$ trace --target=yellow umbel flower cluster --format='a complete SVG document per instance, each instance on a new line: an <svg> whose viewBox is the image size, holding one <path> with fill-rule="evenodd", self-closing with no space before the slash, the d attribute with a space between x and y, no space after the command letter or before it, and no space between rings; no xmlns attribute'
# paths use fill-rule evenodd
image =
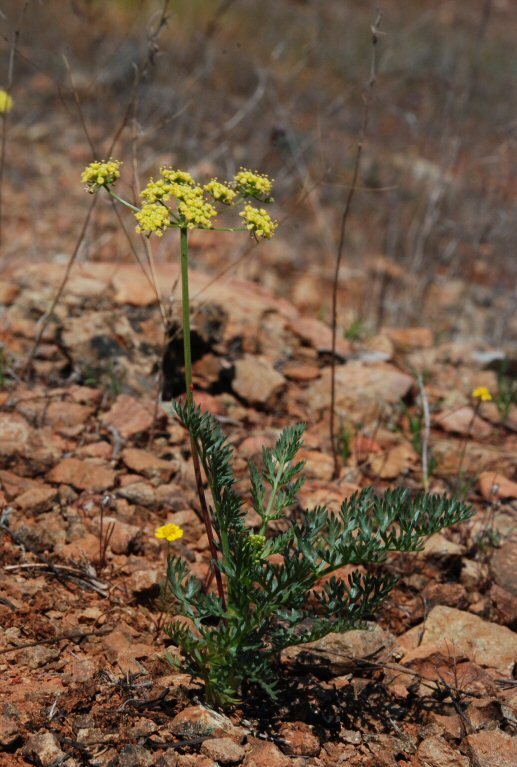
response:
<svg viewBox="0 0 517 767"><path fill-rule="evenodd" d="M156 529L155 533L155 537L160 539L164 539L170 542L180 539L184 534L184 530L176 524L169 523Z"/></svg>
<svg viewBox="0 0 517 767"><path fill-rule="evenodd" d="M164 166L165 167L160 168L160 173L165 180L170 184L176 184L194 186L195 182L190 173L184 171L171 169Z"/></svg>
<svg viewBox="0 0 517 767"><path fill-rule="evenodd" d="M211 228L212 224L211 219L217 215L217 212L213 206L204 199L202 187L194 187L190 189L185 189L178 207L182 225L188 229L205 228Z"/></svg>
<svg viewBox="0 0 517 767"><path fill-rule="evenodd" d="M213 220L217 215L217 210L208 200L229 206L244 205L239 215L244 219L245 227L257 241L271 238L278 226L263 208L257 209L245 201L251 198L264 202L271 202L272 180L266 175L253 172L242 167L231 182L221 182L215 177L203 186L197 185L189 172L162 166L160 170L160 178L155 181L152 177L140 194L144 204L140 209L111 192L115 198L133 210L138 223L135 231L147 235L154 233L160 238L168 228L190 229L216 229ZM111 158L106 161L96 161L86 167L81 177L89 192L94 193L103 187L110 193L113 184L119 179L121 162ZM220 227L227 231L239 231L244 227Z"/></svg>
<svg viewBox="0 0 517 767"><path fill-rule="evenodd" d="M155 181L151 178L146 187L141 191L140 195L147 203L151 203L161 201L167 201L170 197L172 193L171 184L161 179Z"/></svg>
<svg viewBox="0 0 517 767"><path fill-rule="evenodd" d="M6 90L0 89L0 115L8 113L12 109L13 103L13 99Z"/></svg>
<svg viewBox="0 0 517 767"><path fill-rule="evenodd" d="M89 193L95 193L99 188L113 185L119 179L121 162L110 158L109 160L104 162L96 161L89 164L82 173L81 180L87 186Z"/></svg>
<svg viewBox="0 0 517 767"><path fill-rule="evenodd" d="M158 202L145 204L139 212L134 214L139 223L136 229L137 232L148 235L154 233L160 238L163 234L171 225L170 213L168 208Z"/></svg>
<svg viewBox="0 0 517 767"><path fill-rule="evenodd" d="M488 388L483 386L481 387L477 387L472 393L473 398L479 399L484 402L492 400L492 396Z"/></svg>
<svg viewBox="0 0 517 767"><path fill-rule="evenodd" d="M255 173L245 168L241 168L234 178L234 182L237 188L243 195L252 197L265 202L271 201L271 194L273 182L267 175L263 174Z"/></svg>
<svg viewBox="0 0 517 767"><path fill-rule="evenodd" d="M204 186L204 190L211 195L218 202L230 205L233 204L237 194L231 187L218 181L218 180L214 178Z"/></svg>
<svg viewBox="0 0 517 767"><path fill-rule="evenodd" d="M273 235L279 224L272 220L268 213L263 209L259 209L247 204L239 215L245 219L246 227L254 237L258 240L262 238L270 239Z"/></svg>

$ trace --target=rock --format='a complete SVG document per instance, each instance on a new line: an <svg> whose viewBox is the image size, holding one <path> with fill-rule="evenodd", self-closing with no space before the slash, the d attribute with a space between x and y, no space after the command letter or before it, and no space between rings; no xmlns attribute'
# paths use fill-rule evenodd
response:
<svg viewBox="0 0 517 767"><path fill-rule="evenodd" d="M242 728L235 727L229 718L222 714L201 705L187 707L175 716L170 725L171 731L176 735L186 739L208 736L215 734L227 735L241 739L245 732Z"/></svg>
<svg viewBox="0 0 517 767"><path fill-rule="evenodd" d="M67 560L78 562L85 560L92 562L98 559L99 555L99 538L91 533L87 533L79 538L67 544L56 547L56 552L62 557Z"/></svg>
<svg viewBox="0 0 517 767"><path fill-rule="evenodd" d="M297 455L297 461L305 461L304 475L312 479L328 481L332 479L334 468L333 460L331 456L316 450L310 450L303 447Z"/></svg>
<svg viewBox="0 0 517 767"><path fill-rule="evenodd" d="M298 363L293 361L285 364L282 370L283 375L290 380L298 382L303 382L312 381L318 379L321 374L321 370L318 366L301 363Z"/></svg>
<svg viewBox="0 0 517 767"><path fill-rule="evenodd" d="M141 528L119 520L113 517L106 517L103 520L103 528L105 532L111 526L112 532L109 541L109 547L114 554L128 554L132 544L141 532Z"/></svg>
<svg viewBox="0 0 517 767"><path fill-rule="evenodd" d="M510 480L501 474L494 471L488 471L480 473L478 481L481 493L486 500L492 501L498 498L513 499L517 499L517 483Z"/></svg>
<svg viewBox="0 0 517 767"><path fill-rule="evenodd" d="M425 739L419 746L413 762L414 767L469 767L470 763L468 758L461 755L458 751L454 749L441 737L434 736Z"/></svg>
<svg viewBox="0 0 517 767"><path fill-rule="evenodd" d="M503 718L500 704L496 698L487 697L471 701L468 710L468 720L476 731L484 729L494 729Z"/></svg>
<svg viewBox="0 0 517 767"><path fill-rule="evenodd" d="M113 455L113 446L108 442L101 440L101 441L90 443L76 450L76 455L83 455L91 457L100 458L109 461Z"/></svg>
<svg viewBox="0 0 517 767"><path fill-rule="evenodd" d="M391 448L385 453L373 455L368 462L370 470L375 476L381 479L395 479L401 474L406 474L419 460L419 456L411 445L407 443L404 443Z"/></svg>
<svg viewBox="0 0 517 767"><path fill-rule="evenodd" d="M417 349L425 349L433 347L433 333L427 328L420 327L406 328L383 327L380 332L388 337L399 350L404 351L411 351Z"/></svg>
<svg viewBox="0 0 517 767"><path fill-rule="evenodd" d="M153 569L147 569L143 570L138 570L132 573L128 580L128 584L131 591L134 595L142 594L146 592L159 592L160 584L164 578L163 573Z"/></svg>
<svg viewBox="0 0 517 767"><path fill-rule="evenodd" d="M375 767L399 767L399 761L395 758L395 754L403 754L414 753L416 749L410 738L406 737L397 737L393 735L383 734L372 734L365 737L364 741L368 749L374 757L374 762L367 762L368 767L375 765Z"/></svg>
<svg viewBox="0 0 517 767"><path fill-rule="evenodd" d="M3 280L0 280L0 305L8 305L12 304L15 299L20 291L20 287L16 283Z"/></svg>
<svg viewBox="0 0 517 767"><path fill-rule="evenodd" d="M16 413L0 413L0 456L5 457L14 457L19 455L23 455L28 451L31 438L31 428L25 419L20 415Z"/></svg>
<svg viewBox="0 0 517 767"><path fill-rule="evenodd" d="M32 669L42 668L43 667L60 657L60 650L56 647L40 644L33 647L25 649L20 653L19 662L27 666Z"/></svg>
<svg viewBox="0 0 517 767"><path fill-rule="evenodd" d="M103 462L96 459L85 459L70 457L62 460L52 469L48 475L48 479L53 482L73 485L76 489L88 490L94 492L102 492L114 486L116 474L115 471Z"/></svg>
<svg viewBox="0 0 517 767"><path fill-rule="evenodd" d="M318 319L310 317L300 317L290 324L291 330L306 343L321 353L330 352L332 349L332 331L330 327ZM351 343L338 335L336 339L336 353L345 360L352 352Z"/></svg>
<svg viewBox="0 0 517 767"><path fill-rule="evenodd" d="M462 584L472 592L477 590L482 583L486 582L488 574L488 567L483 563L478 561L465 558L461 564L461 569L460 580Z"/></svg>
<svg viewBox="0 0 517 767"><path fill-rule="evenodd" d="M195 754L185 754L181 755L177 755L177 762L175 763L175 767L218 767L217 763L207 756L202 756Z"/></svg>
<svg viewBox="0 0 517 767"><path fill-rule="evenodd" d="M156 651L154 647L135 641L134 637L119 628L102 638L102 643L106 650L108 656L112 662L116 662L123 673L137 673L142 671L141 666L138 661L147 659L155 655Z"/></svg>
<svg viewBox="0 0 517 767"><path fill-rule="evenodd" d="M398 639L399 645L404 652L403 665L409 665L416 660L420 661L436 653L449 658L452 654L466 658L483 668L489 669L504 677L511 677L517 656L517 635L505 627L485 621L469 613L445 606L436 606L429 613L424 625L415 626Z"/></svg>
<svg viewBox="0 0 517 767"><path fill-rule="evenodd" d="M53 429L60 430L83 425L91 413L92 408L74 402L60 401L52 401L45 412L45 422L50 425Z"/></svg>
<svg viewBox="0 0 517 767"><path fill-rule="evenodd" d="M155 505L156 501L156 493L154 488L147 482L131 482L131 483L119 488L117 492L118 495L128 500L130 503L147 507L151 507Z"/></svg>
<svg viewBox="0 0 517 767"><path fill-rule="evenodd" d="M50 767L56 764L59 764L59 760L64 759L66 755L61 749L58 739L53 733L42 731L37 734L30 737L23 748L22 753L30 762L41 767Z"/></svg>
<svg viewBox="0 0 517 767"><path fill-rule="evenodd" d="M6 495L10 500L30 489L41 487L41 483L28 477L22 477L10 471L4 470L0 472L0 481Z"/></svg>
<svg viewBox="0 0 517 767"><path fill-rule="evenodd" d="M153 753L142 746L138 745L126 745L121 750L112 767L150 767L154 764Z"/></svg>
<svg viewBox="0 0 517 767"><path fill-rule="evenodd" d="M154 489L155 500L155 504L162 508L170 509L174 511L178 511L187 507L188 503L184 495L184 491L180 485L175 483L171 483L166 485L160 485Z"/></svg>
<svg viewBox="0 0 517 767"><path fill-rule="evenodd" d="M48 511L52 506L57 497L58 493L56 489L44 484L42 484L37 487L32 488L19 495L16 499L16 504L21 511L37 513Z"/></svg>
<svg viewBox="0 0 517 767"><path fill-rule="evenodd" d="M83 684L93 679L98 671L98 664L90 658L85 657L83 658L73 658L67 666L67 673L70 681L76 684Z"/></svg>
<svg viewBox="0 0 517 767"><path fill-rule="evenodd" d="M225 737L220 738L212 738L204 741L201 747L201 752L212 759L219 764L223 766L237 764L241 762L245 756L245 752L244 748L236 743L231 738Z"/></svg>
<svg viewBox="0 0 517 767"><path fill-rule="evenodd" d="M495 550L490 563L493 576L498 585L515 596L517 596L517 538L512 538L505 543L499 548Z"/></svg>
<svg viewBox="0 0 517 767"><path fill-rule="evenodd" d="M253 738L251 738L252 744L251 750L247 754L244 763L244 767L289 767L292 761L281 752L275 744L269 741L263 741Z"/></svg>
<svg viewBox="0 0 517 767"><path fill-rule="evenodd" d="M293 756L315 757L319 755L321 749L321 745L318 737L314 734L310 725L302 722L285 722L280 729L280 735L282 739L282 744L286 753Z"/></svg>
<svg viewBox="0 0 517 767"><path fill-rule="evenodd" d="M495 611L495 618L497 623L507 626L515 630L517 629L517 596L494 583L490 590L489 595Z"/></svg>
<svg viewBox="0 0 517 767"><path fill-rule="evenodd" d="M314 480L308 480L300 490L298 494L300 505L305 509L312 509L321 505L326 506L333 511L337 512L345 499L349 499L353 494L361 489L358 485L346 482L342 482L331 484L327 481L323 482L319 482Z"/></svg>
<svg viewBox="0 0 517 767"><path fill-rule="evenodd" d="M468 406L463 406L440 415L435 421L444 431L474 438L480 441L489 437L492 432L491 427L481 418L475 413L474 409Z"/></svg>
<svg viewBox="0 0 517 767"><path fill-rule="evenodd" d="M469 735L465 741L469 748L472 761L472 767L514 767L517 763L517 739L499 730L483 731Z"/></svg>
<svg viewBox="0 0 517 767"><path fill-rule="evenodd" d="M434 581L430 581L421 592L422 596L427 600L427 602L431 607L438 604L464 609L468 606L468 598L466 589L462 584L456 583L442 583Z"/></svg>
<svg viewBox="0 0 517 767"><path fill-rule="evenodd" d="M10 711L11 707L8 705L3 705L3 712L0 712L0 746L0 750L6 749L14 744L21 735L21 730L18 718L14 713Z"/></svg>
<svg viewBox="0 0 517 767"><path fill-rule="evenodd" d="M351 447L352 451L356 456L358 460L363 460L371 454L378 454L383 452L383 449L375 439L365 434L356 434L351 441Z"/></svg>
<svg viewBox="0 0 517 767"><path fill-rule="evenodd" d="M141 474L149 478L157 477L164 482L168 482L173 474L177 473L179 466L179 462L165 460L157 457L148 451L134 448L127 448L122 453L122 458L127 467L138 474Z"/></svg>
<svg viewBox="0 0 517 767"><path fill-rule="evenodd" d="M235 376L232 383L232 387L236 394L251 405L264 405L271 397L279 392L285 385L285 379L273 366L266 357L247 354L235 363Z"/></svg>
<svg viewBox="0 0 517 767"><path fill-rule="evenodd" d="M237 453L240 458L250 458L253 456L261 456L264 448L269 448L273 447L275 440L272 439L265 434L254 434L254 435L247 437L239 444Z"/></svg>
<svg viewBox="0 0 517 767"><path fill-rule="evenodd" d="M149 430L153 424L156 408L156 403L151 400L143 398L137 398L124 394L118 396L110 410L102 416L102 421L106 426L110 426L116 429L124 439ZM159 410L158 415L165 416L164 411Z"/></svg>
<svg viewBox="0 0 517 767"><path fill-rule="evenodd" d="M390 633L383 630L374 624L371 629L365 629L354 630L342 633L331 633L318 641L286 648L282 654L283 661L292 662L327 668L333 675L341 675L354 670L361 659L388 655L394 644L394 638Z"/></svg>
<svg viewBox="0 0 517 767"><path fill-rule="evenodd" d="M352 412L356 418L360 418L378 412L379 407L397 402L408 393L413 383L413 379L389 363L380 363L370 364L360 361L353 361L336 367L336 410L349 416ZM330 382L331 370L327 367L322 372L321 378L308 386L303 393L303 398L312 412L330 407Z"/></svg>
<svg viewBox="0 0 517 767"><path fill-rule="evenodd" d="M428 538L422 551L417 555L424 558L434 558L444 560L458 558L465 554L465 547L447 539L443 533L435 533Z"/></svg>

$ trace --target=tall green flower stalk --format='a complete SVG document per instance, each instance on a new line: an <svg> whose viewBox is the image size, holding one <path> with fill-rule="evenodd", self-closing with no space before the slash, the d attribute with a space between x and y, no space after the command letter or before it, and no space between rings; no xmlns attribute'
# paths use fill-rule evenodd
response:
<svg viewBox="0 0 517 767"><path fill-rule="evenodd" d="M190 312L189 277L189 259L188 230L185 226L180 231L182 306L183 339L184 351L184 373L187 405L191 409L194 404L191 347ZM191 450L196 483L203 521L208 540L211 558L211 564L215 577L219 597L224 605L226 604L223 582L218 562L217 552L214 540L213 530L204 492L198 451L194 438L190 435Z"/></svg>
<svg viewBox="0 0 517 767"><path fill-rule="evenodd" d="M271 202L272 181L265 175L241 168L231 182L222 183L214 177L203 186L197 184L188 172L165 167L160 168L160 178L155 181L152 177L141 193L143 204L137 207L114 192L113 188L120 177L121 161L110 159L91 163L82 173L82 180L89 192L94 193L103 188L117 201L132 211L137 219L137 232L149 237L153 234L161 238L168 229L179 229L182 297L182 315L184 358L184 375L187 407L194 408L191 344L189 281L189 231L196 229L228 231L248 231L256 240L272 238L277 226L263 208L257 208L250 204L250 200L266 203ZM198 448L191 434L191 448L197 491L203 520L209 544L211 560L219 597L224 605L226 601L214 536L214 532L204 492ZM243 218L244 227L224 227L214 226L214 221L218 214L216 205L229 207L242 206L239 216Z"/></svg>

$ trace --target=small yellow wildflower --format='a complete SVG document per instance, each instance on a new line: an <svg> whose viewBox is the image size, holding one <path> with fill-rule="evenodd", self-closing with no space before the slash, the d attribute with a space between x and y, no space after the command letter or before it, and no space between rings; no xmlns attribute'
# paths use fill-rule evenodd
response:
<svg viewBox="0 0 517 767"><path fill-rule="evenodd" d="M195 187L183 193L178 209L183 224L187 229L206 228L211 228L212 224L211 219L217 215L217 212L213 206L204 199L203 195L203 191L201 187Z"/></svg>
<svg viewBox="0 0 517 767"><path fill-rule="evenodd" d="M171 184L161 179L157 181L150 179L150 180L146 187L141 191L140 196L148 203L152 203L160 201L167 201L170 197L172 193Z"/></svg>
<svg viewBox="0 0 517 767"><path fill-rule="evenodd" d="M140 211L134 215L140 224L135 228L138 233L149 234L154 233L160 238L163 234L171 225L170 213L168 208L161 204L157 203L148 203L144 205Z"/></svg>
<svg viewBox="0 0 517 767"><path fill-rule="evenodd" d="M255 173L245 168L241 168L234 178L235 185L240 192L247 196L253 197L264 202L271 201L271 194L273 182L267 175L263 174Z"/></svg>
<svg viewBox="0 0 517 767"><path fill-rule="evenodd" d="M94 194L99 188L114 185L120 176L120 169L122 162L110 158L109 160L104 162L98 161L90 163L83 172L81 178L82 182L86 185L89 192Z"/></svg>
<svg viewBox="0 0 517 767"><path fill-rule="evenodd" d="M164 539L170 542L180 539L184 534L184 530L176 524L169 523L156 529L155 532L155 537L160 539Z"/></svg>
<svg viewBox="0 0 517 767"><path fill-rule="evenodd" d="M9 112L12 108L13 104L13 100L11 96L4 90L0 88L0 114L4 114Z"/></svg>
<svg viewBox="0 0 517 767"><path fill-rule="evenodd" d="M473 390L471 396L474 398L479 399L484 402L490 401L492 400L492 396L488 388L481 386Z"/></svg>
<svg viewBox="0 0 517 767"><path fill-rule="evenodd" d="M160 173L165 180L166 181L172 184L174 183L183 185L194 186L195 182L190 173L184 171L171 169L164 166L165 167L160 168Z"/></svg>
<svg viewBox="0 0 517 767"><path fill-rule="evenodd" d="M215 200L222 203L232 205L237 193L227 185L220 182L214 178L204 186L204 190L208 193L212 195Z"/></svg>
<svg viewBox="0 0 517 767"><path fill-rule="evenodd" d="M264 209L258 209L248 204L239 215L245 219L247 228L254 237L258 240L262 238L270 239L273 235L278 226L277 222L273 221Z"/></svg>

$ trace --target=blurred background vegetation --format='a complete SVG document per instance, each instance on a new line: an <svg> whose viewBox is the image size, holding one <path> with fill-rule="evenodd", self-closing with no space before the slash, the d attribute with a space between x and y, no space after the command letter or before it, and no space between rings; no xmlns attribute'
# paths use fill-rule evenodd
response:
<svg viewBox="0 0 517 767"><path fill-rule="evenodd" d="M258 281L324 319L329 319L331 286L342 212L351 182L372 56L371 28L379 5L382 12L375 83L360 175L349 221L340 289L340 327L366 333L382 325L428 324L443 334L480 336L497 344L515 341L515 232L511 227L516 188L511 159L515 144L515 119L512 110L512 64L515 60L515 15L511 0L452 0L441 2L390 0L375 4L361 0L85 0L20 0L1 3L2 85L8 84L11 58L14 107L5 124L5 151L2 262L7 270L22 259L66 261L75 246L89 202L79 180L83 165L108 153L125 161L122 191L129 198L164 163L190 170L199 176L229 177L242 165L271 174L276 180L274 215L284 222L272 244L251 250L240 238L216 239L204 232L195 238L194 265L215 275L235 263L228 273ZM122 261L134 258L107 197L99 202L80 255L80 259ZM172 259L177 249L165 240L154 243L156 261Z"/></svg>

